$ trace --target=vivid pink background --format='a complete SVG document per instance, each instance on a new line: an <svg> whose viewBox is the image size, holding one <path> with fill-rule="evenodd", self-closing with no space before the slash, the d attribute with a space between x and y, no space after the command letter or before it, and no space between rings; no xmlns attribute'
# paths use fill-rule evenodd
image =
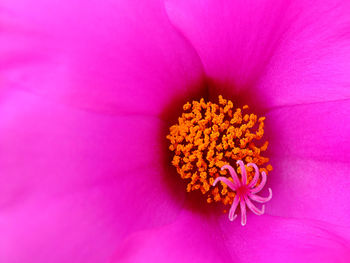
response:
<svg viewBox="0 0 350 263"><path fill-rule="evenodd" d="M0 262L9 263L116 262L120 263L157 262L286 262L350 262L350 14L350 1L316 1L170 0L85 1L77 0L0 0ZM249 213L247 225L243 228L238 221L231 223L225 214L194 208L181 188L172 185L174 172L167 160L164 141L165 132L182 103L196 95L205 94L214 99L219 92L233 99L247 100L267 117L271 161L274 170L269 177L268 186L272 188L275 197L266 205L266 215L259 217Z"/></svg>

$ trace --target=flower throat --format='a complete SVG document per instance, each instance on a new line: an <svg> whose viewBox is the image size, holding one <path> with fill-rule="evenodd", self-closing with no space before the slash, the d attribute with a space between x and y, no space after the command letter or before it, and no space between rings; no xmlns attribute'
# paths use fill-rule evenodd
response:
<svg viewBox="0 0 350 263"><path fill-rule="evenodd" d="M241 160L259 167L255 172L253 165L242 165L246 170L247 184L250 184L256 176L257 171L266 174L273 169L269 163L269 159L261 155L267 150L268 142L262 140L264 133L264 123L265 117L258 117L254 114L249 112L249 107L246 105L241 108L235 107L232 101L224 99L220 94L218 104L210 102L205 102L203 98L198 101L187 102L183 107L183 113L178 119L178 123L170 127L170 133L166 136L170 143L169 149L174 153L172 162L181 178L187 182L187 192L195 191L199 191L205 196L208 203L217 202L221 202L225 205L232 205L239 190L233 191L222 179L220 184L216 184L215 180L219 178L227 177L227 180L234 181L226 169L220 169L232 164L236 165L237 161ZM242 166L237 166L237 172L242 176ZM261 180L255 182L259 184Z"/></svg>

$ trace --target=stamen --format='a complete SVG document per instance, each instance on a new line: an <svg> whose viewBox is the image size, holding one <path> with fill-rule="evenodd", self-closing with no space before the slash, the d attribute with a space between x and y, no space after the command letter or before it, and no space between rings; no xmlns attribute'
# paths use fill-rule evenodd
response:
<svg viewBox="0 0 350 263"><path fill-rule="evenodd" d="M253 179L249 184L248 186L250 187L254 187L258 181L259 177L259 170L256 164L252 163L247 164L248 167L253 167L255 171L255 174Z"/></svg>
<svg viewBox="0 0 350 263"><path fill-rule="evenodd" d="M238 216L234 214L236 213L235 212L239 203L239 197L236 195L233 202L229 212L229 220L232 221Z"/></svg>
<svg viewBox="0 0 350 263"><path fill-rule="evenodd" d="M170 127L170 132L167 138L170 142L169 148L174 154L172 162L181 178L187 182L186 192L199 191L206 196L207 203L221 202L225 205L231 205L228 218L233 221L237 216L235 212L240 202L242 218L242 225L246 220L246 205L257 212L261 210L255 210L250 201L246 202L244 198L248 196L251 200L265 202L271 199L272 195L266 198L254 195L266 185L267 175L272 169L268 158L261 155L267 150L268 141L261 141L264 134L264 125L265 117L261 117L249 112L249 108L246 104L241 108L234 106L233 102L219 96L219 103L205 102L203 98L198 101L187 102L183 107L184 112L178 119L178 123ZM234 162L236 167L229 166ZM260 181L260 172L262 176Z"/></svg>
<svg viewBox="0 0 350 263"><path fill-rule="evenodd" d="M220 177L216 178L213 184L214 187L217 183L217 182L221 181L231 188L233 190L235 190L237 187L234 183L227 178L225 177Z"/></svg>
<svg viewBox="0 0 350 263"><path fill-rule="evenodd" d="M246 208L245 201L243 200L240 201L241 217L241 224L242 226L246 225L247 220L246 213Z"/></svg>
<svg viewBox="0 0 350 263"><path fill-rule="evenodd" d="M247 183L247 176L246 169L243 162L244 161L238 160L237 163L239 165L241 169L242 181L242 185L246 185Z"/></svg>
<svg viewBox="0 0 350 263"><path fill-rule="evenodd" d="M221 170L228 169L231 176L236 187L242 186L241 185L241 184L237 175L234 169L229 165L223 165L225 166L221 167ZM233 188L232 190L234 190Z"/></svg>
<svg viewBox="0 0 350 263"><path fill-rule="evenodd" d="M264 204L262 207L262 210L259 210L246 196L245 201L250 210L257 215L261 215L264 214L265 208Z"/></svg>
<svg viewBox="0 0 350 263"><path fill-rule="evenodd" d="M267 180L265 172L262 172L261 175L262 175L262 179L260 184L254 188L253 188L252 192L253 194L257 193L261 191L265 185Z"/></svg>
<svg viewBox="0 0 350 263"><path fill-rule="evenodd" d="M225 177L220 177L216 178L215 182L222 181L220 182L226 183L229 188L236 193L236 195L231 207L229 214L229 218L232 222L236 218L235 211L239 201L241 212L241 224L244 225L246 224L246 205L255 215L263 215L265 211L265 205L263 205L261 210L256 207L249 199L261 203L265 203L272 199L272 191L269 187L269 196L265 198L254 194L253 191L260 191L266 183L266 175L263 171L262 176L262 180L259 185L254 188L256 183L254 181L258 182L260 173L256 166L252 163L247 164L248 168L250 166L256 167L255 171L256 171L254 178L250 184L247 185L243 183L245 179L244 176L245 167L243 162L240 160L237 162L240 166L242 175L241 182L239 182L238 186L235 185L229 180ZM232 177L238 176L237 175L233 168L227 165L224 166L230 171Z"/></svg>
<svg viewBox="0 0 350 263"><path fill-rule="evenodd" d="M271 200L272 196L272 192L271 188L267 189L269 190L269 196L265 198L266 197L263 197L253 194L252 193L249 197L253 200L260 203L265 203Z"/></svg>

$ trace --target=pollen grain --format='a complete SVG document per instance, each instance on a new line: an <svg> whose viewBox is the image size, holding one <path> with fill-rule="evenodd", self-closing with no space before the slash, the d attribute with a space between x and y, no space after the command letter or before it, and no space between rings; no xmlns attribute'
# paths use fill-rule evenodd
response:
<svg viewBox="0 0 350 263"><path fill-rule="evenodd" d="M265 117L258 117L254 114L249 112L249 108L246 104L241 108L234 105L232 101L224 99L220 94L218 103L206 102L203 98L198 101L187 102L183 107L183 111L182 116L178 118L178 123L170 127L170 132L166 137L170 142L169 148L174 154L172 162L181 178L187 182L187 192L195 191L199 191L205 196L208 203L217 202L221 202L225 205L232 204L235 193L229 189L225 183L221 183L213 186L215 179L224 176L231 180L233 180L226 170L221 170L221 167L228 164L235 164L237 160L243 160L247 163L255 163L259 168L260 172L268 173L272 168L267 157L263 157L262 153L266 151L268 146L268 141L263 141ZM254 168L246 166L248 178L248 183L254 178ZM240 173L239 167L237 172Z"/></svg>

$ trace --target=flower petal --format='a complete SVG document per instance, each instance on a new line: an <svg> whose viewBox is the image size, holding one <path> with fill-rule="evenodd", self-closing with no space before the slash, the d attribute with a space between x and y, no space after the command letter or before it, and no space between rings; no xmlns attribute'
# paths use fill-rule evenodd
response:
<svg viewBox="0 0 350 263"><path fill-rule="evenodd" d="M264 99L270 107L277 107L283 105L290 105L349 99L350 95L350 36L349 32L350 22L350 1L330 0L316 2L301 0L299 1L290 1L291 4L283 19L286 25L285 29L268 67L257 85L257 93L266 94Z"/></svg>
<svg viewBox="0 0 350 263"><path fill-rule="evenodd" d="M203 63L205 71L216 87L221 85L224 90L234 96L247 97L253 97L255 102L266 108L292 104L298 104L330 100L338 100L350 97L350 37L348 29L350 25L350 3L346 1L336 1L330 0L319 2L300 0L293 1L277 0L273 1L261 0L244 1L190 0L166 0L166 9L171 21L190 41L197 51Z"/></svg>
<svg viewBox="0 0 350 263"><path fill-rule="evenodd" d="M271 155L279 158L282 157L304 159L309 159L328 162L341 162L348 163L350 156L350 100L339 101L298 106L293 106L272 110L266 115L267 119L266 127L270 127L270 145Z"/></svg>
<svg viewBox="0 0 350 263"><path fill-rule="evenodd" d="M203 1L199 0L182 0L178 1L166 0L166 9L171 21L190 41L197 51L203 63L206 72L209 78L220 81L218 83L229 83L237 91L256 79L264 69L274 50L278 40L282 25L280 21L284 14L281 12L285 8L286 4L281 2L255 1L225 1L207 0Z"/></svg>
<svg viewBox="0 0 350 263"><path fill-rule="evenodd" d="M55 100L87 109L111 113L131 113L158 114L176 97L188 95L196 89L199 79L202 78L201 63L192 47L177 33L169 22L162 1L154 0L145 2L136 0L126 1L76 1L15 0L1 2L0 13L1 32L0 37L0 55L2 59L0 66L2 73L2 86L28 90Z"/></svg>
<svg viewBox="0 0 350 263"><path fill-rule="evenodd" d="M321 220L333 224L341 226L350 226L350 210L350 206L349 202L350 196L348 189L350 189L350 166L342 163L334 162L332 163L308 160L280 158L271 160L274 164L274 170L271 174L270 185L274 192L274 197L266 206L266 214L289 217Z"/></svg>
<svg viewBox="0 0 350 263"><path fill-rule="evenodd" d="M350 244L349 240L340 236L332 230L328 224L324 224L314 221L302 220L298 220L290 218L275 217L264 215L259 217L250 213L246 227L241 227L226 220L221 220L220 225L227 249L230 255L236 258L235 262L245 263L252 262L270 262L268 263L281 262L292 263L299 262L303 263L316 262L333 262L346 263L350 256ZM342 230L350 233L348 228Z"/></svg>
<svg viewBox="0 0 350 263"><path fill-rule="evenodd" d="M265 215L260 217L251 214L247 224L244 228L236 221L232 222L224 215L219 221L205 216L194 215L181 215L176 222L158 229L138 232L126 239L124 245L118 248L113 262L123 263L170 262L235 262L239 263L262 262L277 263L281 262L292 263L327 262L347 263L349 256L349 240L343 238L321 224L316 222L275 217Z"/></svg>
<svg viewBox="0 0 350 263"><path fill-rule="evenodd" d="M179 217L174 223L158 229L137 232L127 238L122 246L117 249L113 262L124 263L144 263L148 262L161 263L165 262L172 263L182 262L187 263L200 262L207 263L218 262L229 263L234 262L230 257L225 250L225 244L217 230L218 228L212 219L194 214L187 211Z"/></svg>
<svg viewBox="0 0 350 263"><path fill-rule="evenodd" d="M350 197L349 191L350 185L350 168L349 164L350 154L350 100L336 102L318 103L307 105L281 108L270 111L267 116L274 133L270 138L271 162L275 168L269 175L268 182L274 193L274 197L266 207L266 213L274 215L323 220L338 225L350 225L350 218L344 215L350 214L350 206L348 201Z"/></svg>
<svg viewBox="0 0 350 263"><path fill-rule="evenodd" d="M102 115L76 109L45 100L29 92L7 92L0 105L0 143L1 149L0 162L0 242L2 249L0 255L0 262L26 262L29 258L35 262L105 262L124 236L135 230L162 225L173 221L181 206L184 197L182 194L172 195L169 185L169 172L164 170L160 130L164 123L155 117Z"/></svg>

